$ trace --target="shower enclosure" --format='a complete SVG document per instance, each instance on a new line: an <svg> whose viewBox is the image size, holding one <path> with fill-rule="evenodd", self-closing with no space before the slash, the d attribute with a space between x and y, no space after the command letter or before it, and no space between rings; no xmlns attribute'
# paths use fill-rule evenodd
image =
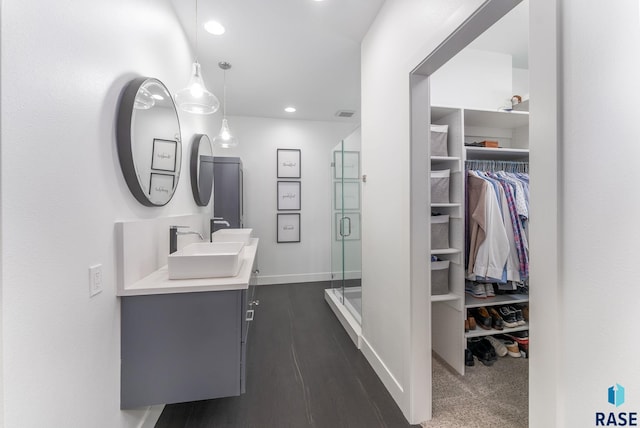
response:
<svg viewBox="0 0 640 428"><path fill-rule="evenodd" d="M360 169L360 140L359 130L333 148L331 154L331 220L332 225L331 238L331 288L325 291L325 298L332 308L355 343L359 348L360 328L362 316L361 246L361 192Z"/></svg>

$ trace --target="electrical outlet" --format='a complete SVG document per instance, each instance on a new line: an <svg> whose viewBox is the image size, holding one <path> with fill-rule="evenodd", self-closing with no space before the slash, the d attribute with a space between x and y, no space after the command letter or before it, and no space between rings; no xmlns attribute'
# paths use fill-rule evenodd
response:
<svg viewBox="0 0 640 428"><path fill-rule="evenodd" d="M102 265L98 264L99 265L89 266L89 276L90 298L102 292L103 288Z"/></svg>

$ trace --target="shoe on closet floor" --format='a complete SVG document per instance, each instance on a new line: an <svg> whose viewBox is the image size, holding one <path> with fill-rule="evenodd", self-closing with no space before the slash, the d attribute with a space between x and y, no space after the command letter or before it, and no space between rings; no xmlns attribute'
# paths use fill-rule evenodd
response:
<svg viewBox="0 0 640 428"><path fill-rule="evenodd" d="M499 340L492 336L487 336L486 338L492 346L499 357L503 357L507 355L508 351L505 345L500 341Z"/></svg>
<svg viewBox="0 0 640 428"><path fill-rule="evenodd" d="M486 330L491 330L493 322L491 317L485 307L480 307L471 310L471 312L476 321L477 325Z"/></svg>
<svg viewBox="0 0 640 428"><path fill-rule="evenodd" d="M486 298L487 296L485 288L483 284L481 284L474 282L466 282L465 285L465 291L466 293L471 295L476 298Z"/></svg>
<svg viewBox="0 0 640 428"><path fill-rule="evenodd" d="M506 334L506 336L514 341L519 345L528 347L529 342L528 333L527 331L516 331L518 332L513 332Z"/></svg>
<svg viewBox="0 0 640 428"><path fill-rule="evenodd" d="M496 293L495 295L494 287L492 283L487 283L483 286L485 287L485 293L488 298L491 297L495 297Z"/></svg>
<svg viewBox="0 0 640 428"><path fill-rule="evenodd" d="M483 338L473 338L468 340L467 347L476 358L486 366L491 366L497 360L497 356L495 350L491 345L490 342Z"/></svg>
<svg viewBox="0 0 640 428"><path fill-rule="evenodd" d="M499 315L503 318L504 326L510 328L517 327L518 325L515 312L511 310L506 306L502 306L498 308Z"/></svg>
<svg viewBox="0 0 640 428"><path fill-rule="evenodd" d="M502 318L495 308L489 306L488 311L492 319L492 327L497 330L503 330L504 326L504 322Z"/></svg>
<svg viewBox="0 0 640 428"><path fill-rule="evenodd" d="M518 344L511 340L502 340L502 342L506 349L509 356L512 357L516 358L520 358L521 356L520 350Z"/></svg>
<svg viewBox="0 0 640 428"><path fill-rule="evenodd" d="M470 367L475 365L474 357L472 352L468 349L465 349L465 366L469 366Z"/></svg>

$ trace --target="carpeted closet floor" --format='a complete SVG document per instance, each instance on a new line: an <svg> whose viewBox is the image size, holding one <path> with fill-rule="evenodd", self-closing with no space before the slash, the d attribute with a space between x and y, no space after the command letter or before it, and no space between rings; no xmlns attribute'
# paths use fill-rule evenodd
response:
<svg viewBox="0 0 640 428"><path fill-rule="evenodd" d="M432 428L526 428L528 424L528 359L505 357L501 358L490 367L485 366L476 360L474 367L466 367L465 376L461 376L448 367L438 356L433 357L433 419L424 426Z"/></svg>

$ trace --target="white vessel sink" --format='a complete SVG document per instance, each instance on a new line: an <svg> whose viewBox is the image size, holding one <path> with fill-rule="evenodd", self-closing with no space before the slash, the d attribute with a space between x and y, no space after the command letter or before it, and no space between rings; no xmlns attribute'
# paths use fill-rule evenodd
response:
<svg viewBox="0 0 640 428"><path fill-rule="evenodd" d="M244 244L237 242L214 242L210 243L194 243L186 246L182 249L168 256L168 275L169 279L185 279L208 278L233 277L237 275L240 269L242 262L242 253Z"/></svg>
<svg viewBox="0 0 640 428"><path fill-rule="evenodd" d="M245 245L249 245L252 237L252 228L228 228L226 229L221 229L217 231L212 234L212 242L241 242Z"/></svg>

